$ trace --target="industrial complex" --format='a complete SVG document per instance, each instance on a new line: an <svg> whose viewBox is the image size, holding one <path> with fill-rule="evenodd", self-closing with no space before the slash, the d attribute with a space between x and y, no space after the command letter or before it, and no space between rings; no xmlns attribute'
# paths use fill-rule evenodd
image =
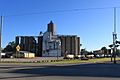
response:
<svg viewBox="0 0 120 80"><path fill-rule="evenodd" d="M17 45L20 45L20 51L28 51L36 54L34 55L37 57L48 56L46 57L51 56L64 56L68 54L72 54L72 55L76 56L80 54L80 37L79 37L76 35L57 35L56 32L54 23L51 20L50 22L47 26L47 31L43 33L42 33L38 36L16 36L16 37L15 41Z"/></svg>

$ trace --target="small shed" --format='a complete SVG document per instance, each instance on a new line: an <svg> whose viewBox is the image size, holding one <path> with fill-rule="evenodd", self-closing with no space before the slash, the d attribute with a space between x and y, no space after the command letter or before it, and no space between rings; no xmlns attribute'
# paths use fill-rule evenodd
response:
<svg viewBox="0 0 120 80"><path fill-rule="evenodd" d="M24 58L34 58L35 57L35 53L33 53L26 51L19 51L20 54L23 55Z"/></svg>

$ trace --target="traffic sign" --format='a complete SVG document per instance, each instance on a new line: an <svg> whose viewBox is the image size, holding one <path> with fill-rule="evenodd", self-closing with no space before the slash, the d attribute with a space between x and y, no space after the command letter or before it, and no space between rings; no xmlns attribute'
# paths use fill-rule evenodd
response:
<svg viewBox="0 0 120 80"><path fill-rule="evenodd" d="M18 44L16 47L17 52L18 51L20 51L20 46Z"/></svg>

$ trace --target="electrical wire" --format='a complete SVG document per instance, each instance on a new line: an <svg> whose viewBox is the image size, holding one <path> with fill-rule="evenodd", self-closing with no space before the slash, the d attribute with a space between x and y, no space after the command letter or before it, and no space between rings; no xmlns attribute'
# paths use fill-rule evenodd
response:
<svg viewBox="0 0 120 80"><path fill-rule="evenodd" d="M5 17L10 17L17 16L21 16L34 15L44 14L57 13L70 12L76 12L84 10L93 10L106 9L111 9L115 7L104 7L102 8L93 8L79 9L74 9L66 10L62 10L48 11L41 12L29 13L24 13L20 14L8 15L2 15ZM120 8L120 7L116 7L116 8Z"/></svg>

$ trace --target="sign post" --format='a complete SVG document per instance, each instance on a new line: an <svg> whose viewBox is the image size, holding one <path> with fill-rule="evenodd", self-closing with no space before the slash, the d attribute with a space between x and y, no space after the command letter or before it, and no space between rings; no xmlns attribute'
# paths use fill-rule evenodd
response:
<svg viewBox="0 0 120 80"><path fill-rule="evenodd" d="M18 55L17 54L20 50L20 46L18 44L16 47L16 59Z"/></svg>

